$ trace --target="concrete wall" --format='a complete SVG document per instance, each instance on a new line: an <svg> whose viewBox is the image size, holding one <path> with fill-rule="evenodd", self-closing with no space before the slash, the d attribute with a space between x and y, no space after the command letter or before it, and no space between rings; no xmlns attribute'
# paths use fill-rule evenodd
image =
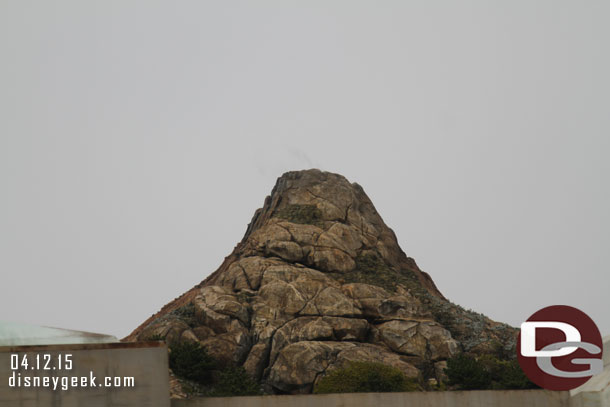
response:
<svg viewBox="0 0 610 407"><path fill-rule="evenodd" d="M439 392L387 393L368 393L282 396L233 397L229 398L203 398L188 400L172 400L171 407L318 407L404 407L408 406L427 407L569 407L569 392L555 392L539 390L530 391L473 391Z"/></svg>
<svg viewBox="0 0 610 407"><path fill-rule="evenodd" d="M603 351L604 371L593 377L586 383L578 388L570 391L571 399L571 403L570 407L585 407L610 406L610 336L603 337L604 347Z"/></svg>
<svg viewBox="0 0 610 407"><path fill-rule="evenodd" d="M147 407L170 407L167 349L164 344L157 342L146 343L120 343L34 346L0 347L0 407L120 407L130 406ZM57 381L58 389L24 387L24 377L47 377L51 386L54 377ZM96 378L96 387L81 387L62 390L61 387L74 377L89 377L93 374ZM134 387L103 387L104 377L121 378L134 377ZM11 365L11 355L18 355L20 360L27 354L29 365L28 369L12 370ZM58 369L58 358L62 356L63 360L68 353L72 355L72 370ZM11 377L22 377L22 387L9 387ZM42 370L47 353L51 358L48 368L55 366L55 370ZM36 355L40 360L41 369L31 369L36 363Z"/></svg>

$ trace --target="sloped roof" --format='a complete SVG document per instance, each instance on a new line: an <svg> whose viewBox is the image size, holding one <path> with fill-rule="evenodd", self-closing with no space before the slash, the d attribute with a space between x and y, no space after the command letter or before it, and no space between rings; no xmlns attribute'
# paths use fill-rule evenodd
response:
<svg viewBox="0 0 610 407"><path fill-rule="evenodd" d="M48 345L53 344L72 344L95 343L105 343L118 342L116 337L109 335L49 327L38 326L12 322L6 322L0 321L0 346Z"/></svg>

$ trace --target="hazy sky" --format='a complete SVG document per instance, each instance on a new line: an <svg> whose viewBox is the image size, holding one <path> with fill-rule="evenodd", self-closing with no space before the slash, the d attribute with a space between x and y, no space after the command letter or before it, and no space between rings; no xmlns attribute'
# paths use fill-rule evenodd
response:
<svg viewBox="0 0 610 407"><path fill-rule="evenodd" d="M125 336L155 311L212 273L242 237L251 218L283 171L315 167L341 174L362 185L406 252L426 271L449 300L516 326L541 307L554 304L574 305L592 316L604 334L610 334L610 73L610 3L605 1L247 1L108 1L36 2L0 0L0 319Z"/></svg>

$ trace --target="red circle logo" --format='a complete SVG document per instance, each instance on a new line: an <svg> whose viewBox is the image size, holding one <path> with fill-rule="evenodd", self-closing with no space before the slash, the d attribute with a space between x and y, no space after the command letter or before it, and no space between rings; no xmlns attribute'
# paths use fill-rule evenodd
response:
<svg viewBox="0 0 610 407"><path fill-rule="evenodd" d="M602 353L604 348L601 335L596 325L588 315L576 308L563 305L555 305L541 309L528 318L522 325L517 344L518 361L523 371L532 382L545 389L562 391L574 389L585 383L594 375L603 371Z"/></svg>

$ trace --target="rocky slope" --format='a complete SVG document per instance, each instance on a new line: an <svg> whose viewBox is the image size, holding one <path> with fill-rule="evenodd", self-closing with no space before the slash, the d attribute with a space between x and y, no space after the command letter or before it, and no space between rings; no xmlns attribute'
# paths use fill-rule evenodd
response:
<svg viewBox="0 0 610 407"><path fill-rule="evenodd" d="M445 360L458 352L490 353L506 351L514 345L516 330L453 304L444 298L432 281L401 249L393 232L384 222L360 186L349 182L343 176L316 170L288 172L280 177L261 209L257 210L242 240L216 271L201 283L166 306L135 330L126 340L145 340L159 336L168 341L198 341L216 358L243 366L250 375L260 381L269 393L307 393L326 372L350 361L377 361L397 367L410 377L442 381Z"/></svg>

